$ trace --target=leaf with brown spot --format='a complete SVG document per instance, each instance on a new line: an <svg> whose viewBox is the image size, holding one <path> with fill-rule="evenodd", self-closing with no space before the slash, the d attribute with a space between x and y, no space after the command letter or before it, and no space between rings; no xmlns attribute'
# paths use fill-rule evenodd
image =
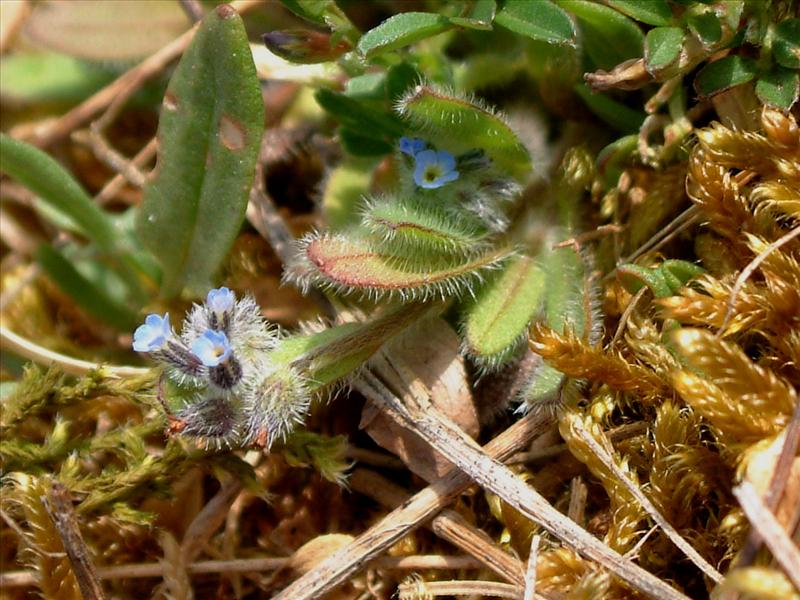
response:
<svg viewBox="0 0 800 600"><path fill-rule="evenodd" d="M212 286L214 275L228 252L243 222L250 189L253 181L264 121L263 100L244 26L237 13L224 5L209 12L173 74L163 102L158 134L160 147L156 173L145 189L145 195L137 220L137 230L146 247L159 259L164 270L161 293L165 297L175 297L186 287L193 295L200 295Z"/></svg>

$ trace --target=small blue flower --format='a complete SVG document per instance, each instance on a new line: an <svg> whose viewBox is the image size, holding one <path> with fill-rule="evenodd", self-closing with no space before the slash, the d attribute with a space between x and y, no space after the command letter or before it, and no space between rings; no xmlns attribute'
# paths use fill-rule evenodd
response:
<svg viewBox="0 0 800 600"><path fill-rule="evenodd" d="M161 349L166 343L171 334L171 329L168 312L162 317L156 314L151 314L146 317L145 323L137 328L134 333L133 349L138 352L150 352Z"/></svg>
<svg viewBox="0 0 800 600"><path fill-rule="evenodd" d="M191 350L200 360L206 367L215 367L226 361L231 356L231 346L225 333L208 329L192 343Z"/></svg>
<svg viewBox="0 0 800 600"><path fill-rule="evenodd" d="M459 178L459 172L455 170L456 162L452 154L446 151L425 150L415 155L416 166L413 177L417 185L426 189L433 189L441 187L447 183Z"/></svg>
<svg viewBox="0 0 800 600"><path fill-rule="evenodd" d="M210 290L207 295L206 304L214 313L221 314L228 312L233 308L235 301L235 296L231 290L226 287L219 288Z"/></svg>
<svg viewBox="0 0 800 600"><path fill-rule="evenodd" d="M399 141L399 150L403 153L413 157L425 149L427 145L424 140L417 138L413 138L401 137Z"/></svg>

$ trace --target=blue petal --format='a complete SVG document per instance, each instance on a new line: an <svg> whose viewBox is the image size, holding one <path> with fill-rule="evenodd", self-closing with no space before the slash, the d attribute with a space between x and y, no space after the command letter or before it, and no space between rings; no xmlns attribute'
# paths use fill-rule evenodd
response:
<svg viewBox="0 0 800 600"><path fill-rule="evenodd" d="M138 352L151 352L159 349L163 347L171 333L171 330L168 312L163 318L156 314L150 314L145 319L145 323L137 328L134 333L133 345L133 349Z"/></svg>
<svg viewBox="0 0 800 600"><path fill-rule="evenodd" d="M222 287L217 289L213 289L208 292L206 302L207 306L213 311L219 313L223 313L232 309L235 301L235 296L231 290L226 287Z"/></svg>
<svg viewBox="0 0 800 600"><path fill-rule="evenodd" d="M205 366L214 367L226 361L231 353L231 348L227 337L224 333L209 329L206 331L192 343L191 350L200 360Z"/></svg>
<svg viewBox="0 0 800 600"><path fill-rule="evenodd" d="M455 170L451 170L441 176L438 180L442 185L449 182L453 181L459 178L459 172Z"/></svg>
<svg viewBox="0 0 800 600"><path fill-rule="evenodd" d="M442 167L445 172L451 171L456 167L456 162L454 156L446 151L442 150L437 152L437 160Z"/></svg>
<svg viewBox="0 0 800 600"><path fill-rule="evenodd" d="M399 150L403 153L413 157L418 153L426 148L426 143L424 140L417 138L413 138L401 137L399 141Z"/></svg>

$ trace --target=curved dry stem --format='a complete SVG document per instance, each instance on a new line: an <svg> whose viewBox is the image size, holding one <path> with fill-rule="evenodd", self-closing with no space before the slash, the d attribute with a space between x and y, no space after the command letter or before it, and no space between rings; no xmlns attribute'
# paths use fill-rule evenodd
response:
<svg viewBox="0 0 800 600"><path fill-rule="evenodd" d="M71 357L63 354L58 353L38 345L3 326L0 326L0 347L15 353L34 362L44 365L56 365L66 373L80 376L101 368L109 377L120 378L145 375L150 369L139 367L104 365Z"/></svg>

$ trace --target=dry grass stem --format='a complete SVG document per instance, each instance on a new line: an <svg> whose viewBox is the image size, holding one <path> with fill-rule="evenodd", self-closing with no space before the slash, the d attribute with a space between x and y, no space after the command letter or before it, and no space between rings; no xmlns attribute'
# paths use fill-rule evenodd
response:
<svg viewBox="0 0 800 600"><path fill-rule="evenodd" d="M426 582L414 577L413 580L402 583L398 589L400 600L422 600L442 596L474 596L508 598L515 600L519 600L521 596L517 588L513 585L495 582L475 580L471 581L461 580L430 582Z"/></svg>
<svg viewBox="0 0 800 600"><path fill-rule="evenodd" d="M685 600L686 596L642 568L628 561L559 512L536 491L518 478L506 467L484 452L468 437L451 423L433 410L422 384L400 366L385 361L376 361L375 369L402 390L409 381L405 404L379 379L369 371L365 371L357 387L373 401L400 415L403 425L413 430L438 451L482 487L490 491L584 556L596 561L633 587L656 598Z"/></svg>
<svg viewBox="0 0 800 600"><path fill-rule="evenodd" d="M393 511L347 546L336 552L281 592L272 600L314 600L331 590L364 567L367 562L385 551L398 540L429 519L473 484L470 478L455 468L448 474L414 495L410 500ZM529 414L518 421L486 445L486 453L502 462L525 446L535 437L549 431L553 418L544 414Z"/></svg>
<svg viewBox="0 0 800 600"><path fill-rule="evenodd" d="M532 536L528 561L525 575L523 600L533 600L536 596L537 566L538 558L538 550L540 542L540 535Z"/></svg>
<svg viewBox="0 0 800 600"><path fill-rule="evenodd" d="M759 534L775 558L797 589L800 590L800 551L769 509L765 505L754 486L747 481L743 481L740 485L733 488L734 493L752 526Z"/></svg>
<svg viewBox="0 0 800 600"><path fill-rule="evenodd" d="M483 567L482 563L471 556L450 556L435 554L437 555L412 555L400 557L380 557L370 562L370 568L389 570L449 570L478 569ZM186 565L186 572L191 575L229 573L254 573L276 571L286 566L290 558L256 558L200 561ZM116 580L163 577L165 568L162 562L145 563L96 568L96 572L99 580ZM0 588L30 587L37 584L37 574L32 570L20 570L0 573Z"/></svg>
<svg viewBox="0 0 800 600"><path fill-rule="evenodd" d="M582 440L593 452L598 459L611 471L661 528L674 544L702 571L715 582L719 583L724 577L695 550L660 513L639 487L634 484L619 467L604 447L599 444L589 432L585 429L577 418L574 422L575 431Z"/></svg>
<svg viewBox="0 0 800 600"><path fill-rule="evenodd" d="M36 363L47 366L56 365L68 374L81 376L98 369L103 369L107 376L114 378L121 378L146 375L151 369L137 367L104 365L74 358L52 351L24 338L5 327L0 325L0 347L17 354Z"/></svg>

